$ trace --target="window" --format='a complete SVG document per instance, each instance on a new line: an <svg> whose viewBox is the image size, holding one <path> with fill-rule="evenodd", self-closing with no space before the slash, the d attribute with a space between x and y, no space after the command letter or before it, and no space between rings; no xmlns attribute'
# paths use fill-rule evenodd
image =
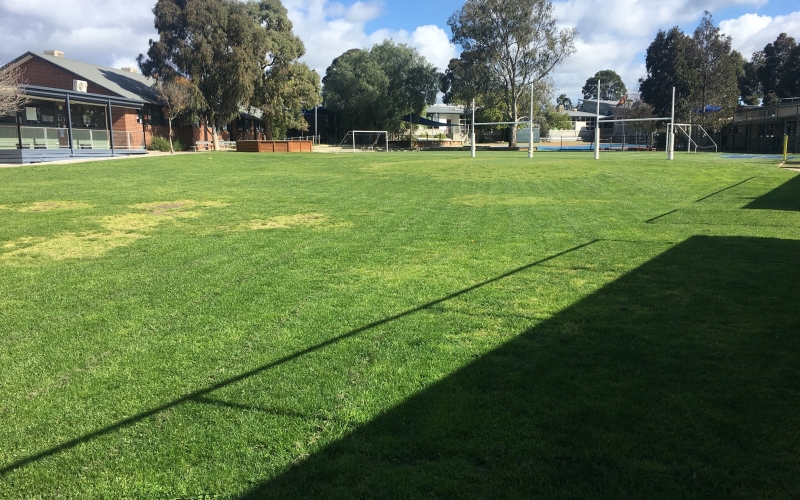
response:
<svg viewBox="0 0 800 500"><path fill-rule="evenodd" d="M79 129L107 129L106 114L106 108L101 105L77 104L72 104L71 109L72 127Z"/></svg>

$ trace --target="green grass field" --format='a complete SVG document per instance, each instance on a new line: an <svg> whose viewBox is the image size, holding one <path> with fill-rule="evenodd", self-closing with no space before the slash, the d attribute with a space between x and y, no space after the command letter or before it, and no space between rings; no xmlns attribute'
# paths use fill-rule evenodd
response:
<svg viewBox="0 0 800 500"><path fill-rule="evenodd" d="M0 498L743 498L798 498L800 486L800 176L767 160L727 160L718 156L681 154L671 163L660 153L605 154L596 162L589 153L540 153L531 161L522 153L409 153L270 155L218 153L0 170Z"/></svg>

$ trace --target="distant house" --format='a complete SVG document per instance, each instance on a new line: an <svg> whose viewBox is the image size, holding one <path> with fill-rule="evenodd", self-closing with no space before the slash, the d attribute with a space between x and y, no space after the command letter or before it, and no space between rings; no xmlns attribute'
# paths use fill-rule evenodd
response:
<svg viewBox="0 0 800 500"><path fill-rule="evenodd" d="M433 126L421 128L417 133L429 133L433 136L440 134L444 134L447 139L464 143L468 141L470 132L469 129L471 122L471 111L466 106L456 105L434 104L427 106L425 113L427 119L442 124L437 127Z"/></svg>
<svg viewBox="0 0 800 500"><path fill-rule="evenodd" d="M104 157L146 153L146 146L154 136L166 136L168 131L161 107L151 87L153 80L138 73L135 68L115 69L67 59L62 52L53 50L42 53L27 52L9 62L5 67L18 67L22 72L23 89L29 100L15 116L0 116L0 163L34 163L74 157ZM221 139L257 138L261 131L260 114L257 110L243 114L221 132ZM175 135L190 145L199 140L211 141L211 130L204 124L196 123L192 126L175 127Z"/></svg>

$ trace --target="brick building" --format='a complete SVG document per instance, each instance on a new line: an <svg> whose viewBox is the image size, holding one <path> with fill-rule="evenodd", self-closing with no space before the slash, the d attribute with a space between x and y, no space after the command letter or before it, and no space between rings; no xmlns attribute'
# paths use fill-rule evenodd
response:
<svg viewBox="0 0 800 500"><path fill-rule="evenodd" d="M22 73L23 89L29 100L15 116L0 116L0 163L31 163L76 157L103 157L146 153L146 145L156 136L167 137L168 127L157 98L151 88L153 80L138 73L135 68L115 69L67 59L58 50L41 53L27 52L8 63L5 67L18 67ZM220 134L220 140L256 139L261 137L260 112L251 110L224 128ZM210 127L198 122L183 127L178 119L173 124L174 135L186 144L212 140Z"/></svg>

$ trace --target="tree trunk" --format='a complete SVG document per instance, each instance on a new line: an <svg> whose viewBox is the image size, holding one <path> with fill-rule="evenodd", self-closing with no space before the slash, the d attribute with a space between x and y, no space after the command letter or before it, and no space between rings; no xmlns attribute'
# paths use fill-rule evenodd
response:
<svg viewBox="0 0 800 500"><path fill-rule="evenodd" d="M272 121L269 119L265 119L264 124L264 132L265 140L273 140ZM267 118L266 116L263 118Z"/></svg>
<svg viewBox="0 0 800 500"><path fill-rule="evenodd" d="M212 121L212 150L217 151L219 150L218 137L218 127L217 118L213 116Z"/></svg>
<svg viewBox="0 0 800 500"><path fill-rule="evenodd" d="M172 123L172 119L171 117L168 121L169 127L169 136L170 154L174 154L173 143L173 134Z"/></svg>

